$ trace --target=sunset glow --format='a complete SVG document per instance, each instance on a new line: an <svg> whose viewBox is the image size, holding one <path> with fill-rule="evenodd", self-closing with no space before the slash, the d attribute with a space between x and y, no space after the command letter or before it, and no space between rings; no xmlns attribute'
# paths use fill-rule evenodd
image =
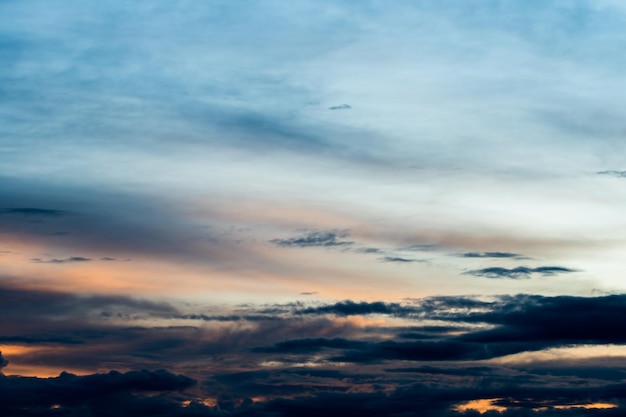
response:
<svg viewBox="0 0 626 417"><path fill-rule="evenodd" d="M129 1L113 0L0 0L0 416L227 417L452 417L478 415L557 417L618 417L626 405L626 283L623 274L626 249L626 84L626 6L617 0L279 0Z"/></svg>

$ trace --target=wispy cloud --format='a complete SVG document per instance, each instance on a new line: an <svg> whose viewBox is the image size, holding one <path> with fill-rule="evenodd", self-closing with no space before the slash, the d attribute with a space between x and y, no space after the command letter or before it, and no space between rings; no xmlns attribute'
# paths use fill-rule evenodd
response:
<svg viewBox="0 0 626 417"><path fill-rule="evenodd" d="M54 258L46 260L43 260L39 258L32 258L31 261L38 263L58 264L75 263L80 263L89 262L93 259L84 257L76 256L71 257L62 259Z"/></svg>
<svg viewBox="0 0 626 417"><path fill-rule="evenodd" d="M342 105L338 105L329 107L329 110L345 110L353 108L350 105L346 104L340 104Z"/></svg>
<svg viewBox="0 0 626 417"><path fill-rule="evenodd" d="M626 171L616 170L607 170L603 171L600 171L595 174L599 175L610 176L621 178L626 178Z"/></svg>
<svg viewBox="0 0 626 417"><path fill-rule="evenodd" d="M349 236L347 232L323 231L313 231L299 237L284 239L272 239L270 242L276 245L284 247L321 247L344 246L352 245L354 242L339 239L345 238Z"/></svg>
<svg viewBox="0 0 626 417"><path fill-rule="evenodd" d="M387 256L379 259L384 262L395 263L406 263L423 262L423 260L419 260L410 258L397 257L391 256Z"/></svg>
<svg viewBox="0 0 626 417"><path fill-rule="evenodd" d="M363 248L359 248L355 250L356 252L368 254L379 254L383 252L383 250L378 248L370 247L367 247Z"/></svg>
<svg viewBox="0 0 626 417"><path fill-rule="evenodd" d="M0 214L15 214L29 216L59 216L68 214L68 211L50 209L34 208L5 208L0 210Z"/></svg>
<svg viewBox="0 0 626 417"><path fill-rule="evenodd" d="M505 278L518 279L529 278L532 274L553 275L563 273L577 272L577 270L564 267L554 266L547 266L532 268L521 266L516 268L493 267L486 268L464 272L468 275L481 276L488 278Z"/></svg>
<svg viewBox="0 0 626 417"><path fill-rule="evenodd" d="M459 255L466 258L514 258L518 259L522 258L522 255L516 253L504 252L467 252Z"/></svg>

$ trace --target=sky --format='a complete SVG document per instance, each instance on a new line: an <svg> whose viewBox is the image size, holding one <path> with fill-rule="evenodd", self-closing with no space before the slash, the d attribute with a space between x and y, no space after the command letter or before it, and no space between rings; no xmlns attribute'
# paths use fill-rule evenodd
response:
<svg viewBox="0 0 626 417"><path fill-rule="evenodd" d="M626 130L625 116L626 6L617 0L409 0L180 1L4 0L0 2L0 412L13 416L360 416L615 416L626 406L626 286L623 257L626 247Z"/></svg>

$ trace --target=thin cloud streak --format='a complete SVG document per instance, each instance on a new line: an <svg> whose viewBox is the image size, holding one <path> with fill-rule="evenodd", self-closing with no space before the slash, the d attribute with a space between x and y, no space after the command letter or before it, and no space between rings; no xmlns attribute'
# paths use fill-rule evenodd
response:
<svg viewBox="0 0 626 417"><path fill-rule="evenodd" d="M278 246L287 247L299 247L303 248L308 247L315 247L317 246L322 247L345 246L353 245L353 241L338 240L349 236L347 232L317 231L311 231L302 236L288 239L272 239L270 242Z"/></svg>
<svg viewBox="0 0 626 417"><path fill-rule="evenodd" d="M469 271L464 274L496 279L497 278L524 279L530 278L534 274L540 274L544 276L549 276L564 273L578 272L576 270L564 267L556 266L545 266L533 268L521 266L513 268L492 267Z"/></svg>

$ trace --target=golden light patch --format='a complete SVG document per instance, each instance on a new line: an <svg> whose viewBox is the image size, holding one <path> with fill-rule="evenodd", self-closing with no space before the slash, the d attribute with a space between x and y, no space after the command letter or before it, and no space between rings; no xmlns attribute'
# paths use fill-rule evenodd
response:
<svg viewBox="0 0 626 417"><path fill-rule="evenodd" d="M254 396L250 398L253 403L256 403L268 401L268 397L264 396Z"/></svg>
<svg viewBox="0 0 626 417"><path fill-rule="evenodd" d="M626 345L581 345L569 347L547 349L533 352L523 352L489 360L485 362L501 364L519 364L548 361L563 360L575 360L588 359L596 357L622 357L626 358Z"/></svg>
<svg viewBox="0 0 626 417"><path fill-rule="evenodd" d="M219 399L215 398L208 397L201 400L200 403L207 407L216 407L218 404L218 400Z"/></svg>
<svg viewBox="0 0 626 417"><path fill-rule="evenodd" d="M506 407L495 405L494 403L500 399L497 398L495 399L483 399L473 400L463 404L458 405L452 409L456 411L462 412L473 411L477 411L481 414L491 411L503 412L507 410Z"/></svg>
<svg viewBox="0 0 626 417"><path fill-rule="evenodd" d="M31 376L40 378L57 376L64 371L79 375L84 375L92 373L88 370L76 368L71 368L39 363L39 361L29 358L30 355L41 356L45 356L47 352L51 352L55 350L63 349L68 350L63 347L57 347L53 348L47 347L40 347L13 345L0 345L0 351L3 357L9 361L9 364L2 370L4 374L9 375Z"/></svg>
<svg viewBox="0 0 626 417"><path fill-rule="evenodd" d="M574 408L593 409L609 409L618 408L618 406L614 404L606 403L588 403L586 404L561 405L554 405L553 408L558 409L570 409Z"/></svg>

